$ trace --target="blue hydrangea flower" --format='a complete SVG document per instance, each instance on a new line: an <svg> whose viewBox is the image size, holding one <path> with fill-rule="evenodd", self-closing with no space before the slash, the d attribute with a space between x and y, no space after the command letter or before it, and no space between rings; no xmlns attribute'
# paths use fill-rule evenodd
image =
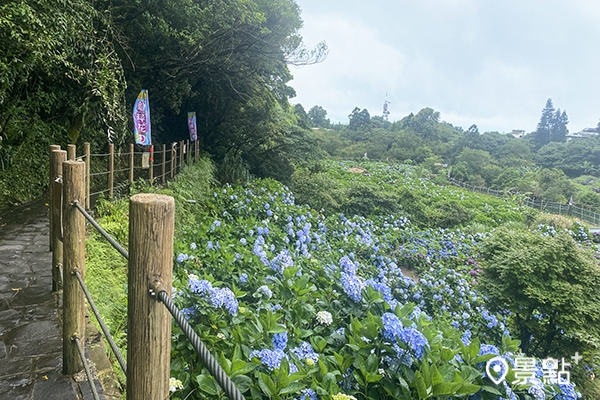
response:
<svg viewBox="0 0 600 400"><path fill-rule="evenodd" d="M273 371L274 369L279 368L282 359L287 356L285 354L282 350L275 349L275 350L268 349L264 349L259 351L255 350L250 353L250 359L255 357L259 358L262 364L266 366L269 370Z"/></svg>
<svg viewBox="0 0 600 400"><path fill-rule="evenodd" d="M417 358L421 359L428 344L428 340L422 333L417 330L413 328L404 328L399 336L399 337L402 342L407 344L413 352Z"/></svg>
<svg viewBox="0 0 600 400"><path fill-rule="evenodd" d="M538 379L535 379L534 382L531 379L528 381L533 383L528 389L527 388L528 393L532 395L533 396L535 400L546 400L546 395L543 386L542 382Z"/></svg>
<svg viewBox="0 0 600 400"><path fill-rule="evenodd" d="M290 350L294 354L299 358L303 360L305 359L309 359L316 363L319 359L319 355L315 352L310 343L304 341L299 344L299 346Z"/></svg>
<svg viewBox="0 0 600 400"><path fill-rule="evenodd" d="M259 296L264 295L268 298L270 299L272 296L272 292L268 286L264 285L263 285L259 287L256 292Z"/></svg>
<svg viewBox="0 0 600 400"><path fill-rule="evenodd" d="M195 250L197 247L196 243L192 242L190 245L190 249L193 250Z"/></svg>
<svg viewBox="0 0 600 400"><path fill-rule="evenodd" d="M316 393L313 389L309 388L301 390L301 394L298 400L318 400L317 394Z"/></svg>
<svg viewBox="0 0 600 400"><path fill-rule="evenodd" d="M188 255L184 253L180 253L177 257L176 261L179 263L181 263L186 260L188 260L189 256Z"/></svg>
<svg viewBox="0 0 600 400"><path fill-rule="evenodd" d="M386 339L390 340L395 341L397 336L399 336L403 328L402 323L396 315L389 312L387 312L382 315L382 321L384 326L383 335Z"/></svg>
<svg viewBox="0 0 600 400"><path fill-rule="evenodd" d="M239 281L242 283L247 283L248 279L248 275L247 273L243 273L240 277Z"/></svg>
<svg viewBox="0 0 600 400"><path fill-rule="evenodd" d="M273 335L272 341L274 348L280 350L284 350L287 346L288 337L287 330L286 332L278 333Z"/></svg>
<svg viewBox="0 0 600 400"><path fill-rule="evenodd" d="M576 391L574 385L571 383L560 383L559 387L561 391L554 399L559 400L575 400L581 397L581 395L577 392Z"/></svg>
<svg viewBox="0 0 600 400"><path fill-rule="evenodd" d="M360 302L362 298L362 291L364 284L360 278L355 275L342 272L341 277L341 282L344 292L355 302Z"/></svg>

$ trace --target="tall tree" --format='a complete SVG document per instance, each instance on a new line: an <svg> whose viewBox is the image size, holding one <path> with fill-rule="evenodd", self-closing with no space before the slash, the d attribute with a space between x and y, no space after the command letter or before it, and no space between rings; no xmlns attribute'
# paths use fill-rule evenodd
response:
<svg viewBox="0 0 600 400"><path fill-rule="evenodd" d="M555 109L552 102L551 98L549 98L546 103L541 116L534 135L534 143L537 150L550 142L550 132L551 132L555 117Z"/></svg>
<svg viewBox="0 0 600 400"><path fill-rule="evenodd" d="M128 100L132 101L140 89L149 89L153 113L153 130L160 141L177 140L185 135L185 121L182 112L194 110L198 116L198 136L206 149L219 157L232 151L243 154L247 160L259 160L265 152L277 150L289 132L289 124L295 121L287 99L296 94L287 84L292 77L288 69L288 63L298 64L319 61L326 53L326 48L322 46L311 52L304 49L299 32L302 22L298 5L293 0L259 0L203 1L173 0L168 1L148 0L132 6L130 0L114 0L114 19L118 26L122 58L127 61L125 71L128 82Z"/></svg>
<svg viewBox="0 0 600 400"><path fill-rule="evenodd" d="M321 106L315 104L308 112L308 117L310 121L312 127L327 127L331 124L328 118L327 120L327 111Z"/></svg>
<svg viewBox="0 0 600 400"><path fill-rule="evenodd" d="M355 107L351 113L348 117L349 121L348 129L353 130L357 130L363 128L367 128L370 124L371 118L369 113L367 109L362 110L358 107Z"/></svg>
<svg viewBox="0 0 600 400"><path fill-rule="evenodd" d="M565 110L561 112L560 108L555 110L551 100L549 97L544 108L534 135L534 144L537 150L538 149L551 142L565 142L568 132L567 125L569 121Z"/></svg>

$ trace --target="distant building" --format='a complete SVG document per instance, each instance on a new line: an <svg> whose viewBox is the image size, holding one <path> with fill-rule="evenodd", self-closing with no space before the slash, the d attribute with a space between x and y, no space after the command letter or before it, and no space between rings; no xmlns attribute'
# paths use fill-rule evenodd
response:
<svg viewBox="0 0 600 400"><path fill-rule="evenodd" d="M566 135L566 141L568 142L573 139L578 138L589 138L593 136L598 135L596 128L586 128L582 130L582 131Z"/></svg>
<svg viewBox="0 0 600 400"><path fill-rule="evenodd" d="M515 130L513 129L511 133L516 139L519 139L525 136L525 130Z"/></svg>

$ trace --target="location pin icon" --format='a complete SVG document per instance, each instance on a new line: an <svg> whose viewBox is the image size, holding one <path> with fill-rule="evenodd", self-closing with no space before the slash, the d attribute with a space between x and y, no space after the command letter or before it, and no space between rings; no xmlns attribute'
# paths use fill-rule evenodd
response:
<svg viewBox="0 0 600 400"><path fill-rule="evenodd" d="M486 365L486 371L487 375L494 384L498 384L502 382L505 378L508 372L508 365L505 359L501 357L497 356L489 360Z"/></svg>

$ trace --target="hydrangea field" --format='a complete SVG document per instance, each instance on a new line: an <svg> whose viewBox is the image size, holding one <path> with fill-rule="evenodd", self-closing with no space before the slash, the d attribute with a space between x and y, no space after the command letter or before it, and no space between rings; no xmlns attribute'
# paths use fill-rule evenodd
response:
<svg viewBox="0 0 600 400"><path fill-rule="evenodd" d="M542 384L542 374L526 384L516 382L512 367L498 385L495 369L485 371L488 360L500 356L513 366L519 343L512 339L506 325L507 316L487 310L485 297L476 290L479 271L477 256L482 236L458 230L419 229L404 215L391 215L369 218L316 210L296 204L293 192L274 180L255 180L243 186L224 186L197 205L194 224L189 225L175 242L176 256L172 298L247 399L451 399L577 399L573 384ZM197 358L181 331L174 327L172 367L172 399L224 398L224 394ZM441 187L412 175L410 169L371 165L369 177L344 172L349 166L340 162L333 173L352 179L369 179L380 184L393 185L408 180L430 196L465 198L465 191ZM495 207L482 217L492 224L496 214L507 220L520 219L521 207L506 201L498 212Z"/></svg>

